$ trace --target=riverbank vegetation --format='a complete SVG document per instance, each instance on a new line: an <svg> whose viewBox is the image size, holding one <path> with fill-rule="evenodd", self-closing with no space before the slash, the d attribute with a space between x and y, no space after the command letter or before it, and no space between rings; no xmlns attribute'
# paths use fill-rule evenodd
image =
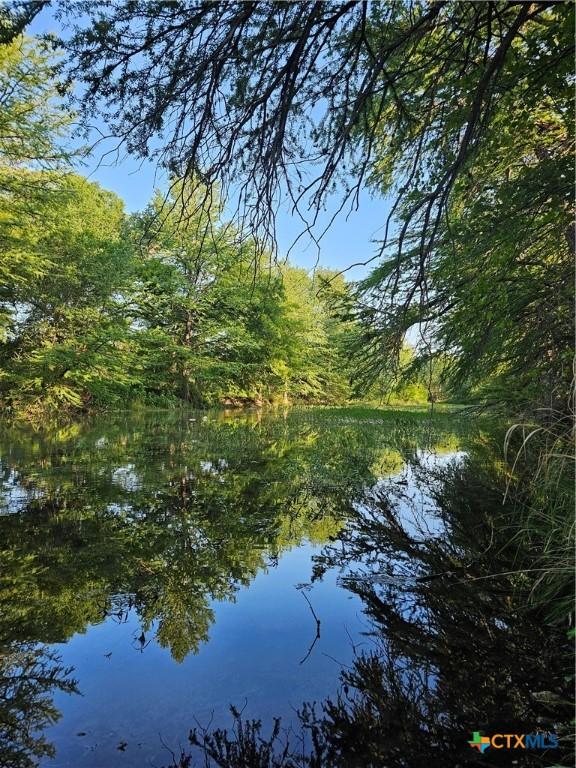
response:
<svg viewBox="0 0 576 768"><path fill-rule="evenodd" d="M2 176L2 329L0 399L5 412L28 419L136 404L262 404L275 402L342 403L356 398L376 402L475 401L537 418L543 407L566 414L570 385L572 231L570 227L572 128L566 33L572 16L562 3L525 17L526 44L513 46L507 39L496 91L508 94L491 98L489 127L481 127L473 113L465 161L448 145L466 122L458 93L469 86L457 68L445 71L444 115L440 125L410 123L408 107L388 92L390 136L374 120L370 93L361 93L364 128L349 137L358 152L370 142L368 183L377 191L399 193L396 218L388 221L389 235L378 245L381 262L367 278L351 284L341 275L318 268L312 274L277 259L265 230L234 222L225 214L226 182L208 187L201 174L182 174L182 158L161 154L173 176L167 196L158 192L143 212L127 215L119 198L78 174L85 148L70 149L73 114L67 106L64 75L46 44L19 36L2 47L0 64L4 107L0 172ZM104 44L114 72L114 46L99 26L98 32L80 31L68 46L71 62L83 61L73 72L95 92L78 105L85 116L118 101L118 136L130 131L127 110L142 72L128 68L121 94L111 74L101 73L94 51L83 50L85 35L94 34L94 50ZM436 11L421 22L431 33L418 41L417 67L425 69L428 49L441 29L431 32ZM438 158L439 166L418 191L411 186L442 142L449 142ZM160 37L173 9L151 24L146 54L153 57L155 35ZM473 10L465 23L490 26L490 13ZM433 85L414 109L432 116ZM166 107L193 119L194 108L173 103L168 92ZM374 17L365 45L378 45L378 19ZM150 114L141 126L144 142L155 133ZM254 17L252 35L261 36L266 13ZM418 82L406 79L404 100L415 97ZM513 110L515 94L524 87L531 97ZM332 121L346 106L337 102L327 116ZM123 25L120 9L105 29ZM446 12L439 17L447 28L455 20ZM108 97L96 98L111 77ZM246 150L247 165L262 161ZM224 12L222 30L235 19ZM456 30L444 55L457 43ZM232 166L238 148L230 145ZM322 28L322 16L310 21ZM234 105L234 120L243 119ZM525 63L524 81L517 75ZM344 69L339 76L356 78Z"/></svg>

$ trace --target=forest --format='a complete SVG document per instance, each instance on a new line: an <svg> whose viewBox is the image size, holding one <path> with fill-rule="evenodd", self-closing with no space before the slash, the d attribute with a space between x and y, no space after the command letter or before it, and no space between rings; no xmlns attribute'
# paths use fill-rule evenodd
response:
<svg viewBox="0 0 576 768"><path fill-rule="evenodd" d="M381 27L407 24L395 3L372 6L373 20L358 15L362 4L336 10L324 3L318 15L292 10L257 56L250 49L279 8L259 3L242 35L233 9L213 5L202 19L192 13L185 31L172 26L184 7L115 4L109 19L80 30L66 44L70 65L52 53L56 41L17 34L25 12L5 15L6 40L0 51L2 217L2 331L0 397L4 409L24 418L41 419L43 414L182 400L197 405L302 400L306 402L468 400L532 414L543 407L565 413L570 398L572 319L572 175L571 4L521 4L506 9L527 32L502 40L502 54L470 115L460 103L475 84L475 56L485 56L494 41L481 37L504 23L499 7L461 11L450 5L429 36L402 43L410 49L389 52L388 72L406 55L414 57L414 75L397 73L398 84L389 89L369 61L362 80L358 57L368 55ZM375 251L382 259L365 278L352 283L328 269L298 270L276 256L270 234L272 201L266 202L273 180L298 202L308 185L290 183L286 161L269 153L281 139L303 156L319 151L319 176L309 183L314 206L338 183L348 197L362 181L379 194L397 193L395 217ZM89 144L79 144L77 110L87 119L108 104L116 120L114 133L143 157L156 153L170 172L168 192L160 190L141 213L124 214L121 199L80 175ZM229 161L225 169L217 153L208 175L201 138L210 144L220 118L217 92L212 91L202 59L188 63L186 86L204 91L208 121L175 89L162 89L163 80L180 76L175 63L158 57L167 41L183 50L213 27L216 35L208 64L214 67L219 36L230 28L246 48L223 49L236 65L220 73L231 93ZM315 31L292 74L299 83L299 102L292 104L278 84L284 70L266 58L305 20ZM343 58L340 78L358 90L354 115L319 59L321 41L341 16L350 49L345 56L327 41L325 55ZM244 162L260 207L244 192L240 221L225 213L233 164ZM325 92L326 115L298 148L298 114ZM126 34L131 14L149 25L144 63L130 65L139 45L138 33ZM152 83L137 134L130 122L144 76ZM263 115L258 88L286 123L285 137L274 134L278 122ZM426 60L443 25L450 26L439 66ZM472 30L465 61L451 56L468 23ZM262 70L263 82L241 85L253 59ZM71 78L85 84L81 104L71 101ZM97 4L70 4L69 13L96 13ZM260 136L261 151L246 140L251 131ZM177 118L187 122L187 133L170 127ZM333 155L342 143L342 163L334 164ZM24 11L33 15L43 4L30 3ZM421 19L431 25L439 6ZM421 94L420 72L431 81ZM114 40L127 47L115 54ZM149 147L156 133L164 142Z"/></svg>
<svg viewBox="0 0 576 768"><path fill-rule="evenodd" d="M252 690L261 709L232 708L232 725L218 714L213 728L186 719L190 748L171 750L172 768L200 765L239 768L426 768L477 765L476 746L463 735L491 732L552 734L561 751L521 756L525 766L569 765L572 758L574 599L574 3L561 0L438 0L205 2L201 0L18 0L0 5L0 527L0 694L0 763L8 768L49 768L56 753L39 732L51 727L65 766L99 768L142 766L120 731L105 758L73 751L71 734L57 731L62 696L76 693L74 644L112 622L134 626L132 647L142 654L168 651L184 676L230 619L225 610L300 552L309 567L287 577L317 635L297 663L315 671L324 638L321 611L333 608L313 591L334 572L338 590L349 590L371 630L344 638L354 652L341 667L336 691L310 672L317 702L294 709L301 742L280 740L280 715L265 738L261 722L283 706L281 676L268 700L262 693L277 671ZM157 170L158 182L139 211L94 179L102 163L122 156ZM368 199L381 210L368 250L352 247L345 269L335 264L324 239L336 221L351 221ZM303 266L291 252L302 237L320 254ZM292 642L297 613L270 629ZM279 231L288 218L298 229L290 248L280 244ZM63 721L84 738L91 729L67 710ZM187 708L181 700L178 715L155 714L169 730ZM97 658L112 658L113 641L106 635ZM350 243L367 234L350 224Z"/></svg>
<svg viewBox="0 0 576 768"><path fill-rule="evenodd" d="M359 346L362 326L354 311L354 287L335 271L319 268L310 273L279 261L225 219L217 196L187 179L172 182L167 199L159 190L144 211L127 216L120 198L79 174L77 169L87 148L67 151L72 119L59 98L54 59L42 43L23 36L0 48L1 87L4 98L2 142L2 331L0 397L5 412L36 422L57 415L63 417L96 409L185 403L197 406L282 402L339 403L367 395L367 388L352 380L351 356ZM402 371L381 373L369 383L369 399L426 402L428 391L422 370L408 370L415 357L409 344L402 349ZM434 393L440 392L439 377L435 368Z"/></svg>

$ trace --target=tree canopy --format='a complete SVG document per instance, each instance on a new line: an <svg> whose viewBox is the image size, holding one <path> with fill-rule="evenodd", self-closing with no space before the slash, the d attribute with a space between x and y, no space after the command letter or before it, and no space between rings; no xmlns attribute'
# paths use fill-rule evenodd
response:
<svg viewBox="0 0 576 768"><path fill-rule="evenodd" d="M566 400L569 377L565 351L570 313L569 262L574 243L572 201L573 103L570 85L573 54L573 4L560 2L418 2L222 3L123 2L111 4L66 0L60 4L62 18L82 18L66 43L71 76L82 81L80 104L86 115L99 112L130 151L142 157L154 157L179 176L201 179L208 186L218 183L225 196L233 194L252 232L273 239L274 212L282 195L313 225L330 194L354 204L364 183L392 197L393 205L375 252L382 262L361 286L356 314L366 328L360 350L368 379L398 359L407 329L416 328L422 338L418 357L424 363L439 353L453 356L453 381L498 379L502 397L523 368L517 401L539 400L553 378L553 406Z"/></svg>
<svg viewBox="0 0 576 768"><path fill-rule="evenodd" d="M416 392L432 401L442 392L529 409L567 410L571 379L570 352L572 305L574 103L571 89L574 7L564 2L388 2L384 3L98 2L63 0L55 7L65 30L59 68L42 45L17 35L42 2L3 17L13 41L0 46L0 87L4 95L0 127L2 321L6 369L1 385L12 407L17 388L27 400L76 406L175 397L196 403L300 397L315 401ZM334 194L342 207L357 204L364 186L392 201L375 247L373 272L354 286L320 270L311 277L282 262L275 248L274 221L279 204L287 198L312 232ZM159 161L170 174L170 186L140 213L127 218L112 196L76 176L63 142L72 116L57 95L66 91L57 74L86 127L97 116L132 154Z"/></svg>

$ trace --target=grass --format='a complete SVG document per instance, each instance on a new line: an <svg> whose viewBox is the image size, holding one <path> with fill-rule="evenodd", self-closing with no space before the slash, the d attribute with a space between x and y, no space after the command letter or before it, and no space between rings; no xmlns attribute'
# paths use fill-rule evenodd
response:
<svg viewBox="0 0 576 768"><path fill-rule="evenodd" d="M518 423L511 426L507 433L504 447L509 469L507 495L513 482L524 491L525 503L521 505L517 537L526 543L535 555L534 567L539 569L539 576L535 579L531 593L531 601L545 610L548 620L553 623L566 622L574 630L574 606L573 602L575 526L574 509L574 448L573 421L554 411L547 411L544 423L538 424Z"/></svg>

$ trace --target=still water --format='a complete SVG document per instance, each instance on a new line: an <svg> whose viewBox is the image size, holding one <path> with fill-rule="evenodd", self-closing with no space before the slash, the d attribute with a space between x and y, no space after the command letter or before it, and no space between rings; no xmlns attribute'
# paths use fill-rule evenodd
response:
<svg viewBox="0 0 576 768"><path fill-rule="evenodd" d="M457 472L481 431L476 423L454 416L415 412L330 409L295 409L273 413L161 412L110 415L55 429L5 428L1 444L0 546L2 559L0 639L1 648L0 765L63 768L106 768L166 765L186 745L189 728L230 726L230 704L249 717L295 725L302 702L321 702L337 693L341 675L364 652L391 653L390 637L401 638L407 624L429 626L430 614L422 590L446 607L446 595L438 596L433 576L473 565L438 497L442 473ZM487 636L518 637L519 619L512 626L501 612L503 596L497 591ZM467 595L461 597L463 625L454 626L457 650L484 618L470 615ZM527 648L496 648L500 665L531 657ZM438 692L439 658L425 661L430 689ZM477 712L461 724L463 731L479 725ZM432 649L434 642L421 635L420 644ZM395 658L408 658L410 652L402 646Z"/></svg>

